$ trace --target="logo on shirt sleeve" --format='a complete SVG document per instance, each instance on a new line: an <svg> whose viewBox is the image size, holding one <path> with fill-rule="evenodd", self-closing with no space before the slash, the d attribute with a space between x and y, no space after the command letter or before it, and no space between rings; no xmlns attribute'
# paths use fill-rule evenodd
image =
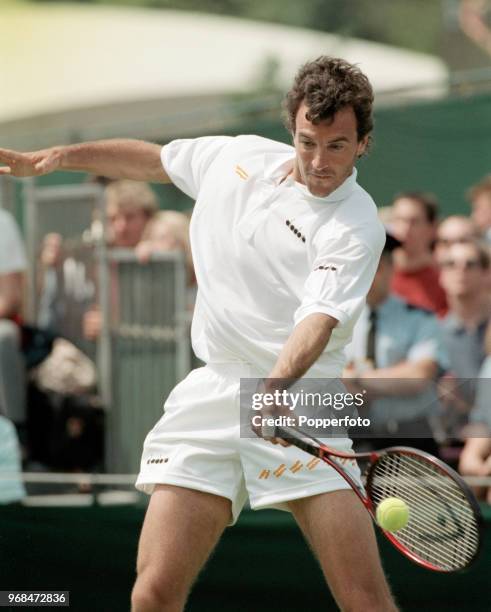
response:
<svg viewBox="0 0 491 612"><path fill-rule="evenodd" d="M321 270L326 270L336 271L337 269L337 268L331 265L321 265L315 268L314 267L314 271Z"/></svg>

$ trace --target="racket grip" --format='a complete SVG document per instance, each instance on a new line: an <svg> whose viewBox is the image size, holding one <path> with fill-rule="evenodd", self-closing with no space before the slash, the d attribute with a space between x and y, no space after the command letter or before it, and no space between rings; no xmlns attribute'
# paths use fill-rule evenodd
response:
<svg viewBox="0 0 491 612"><path fill-rule="evenodd" d="M300 437L301 436L307 436L303 432L291 427L287 427L275 426L275 437L278 437L288 441L300 449L316 457L322 457L323 451L320 447L313 444Z"/></svg>

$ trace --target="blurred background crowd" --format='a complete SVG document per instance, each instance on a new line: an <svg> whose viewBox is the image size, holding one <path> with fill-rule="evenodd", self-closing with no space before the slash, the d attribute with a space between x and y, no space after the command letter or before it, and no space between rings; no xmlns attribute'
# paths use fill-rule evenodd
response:
<svg viewBox="0 0 491 612"><path fill-rule="evenodd" d="M364 310L347 349L346 385L367 391L371 433L356 439L360 448L405 444L433 452L468 476L491 477L491 163L489 135L491 28L489 3L473 1L380 2L387 20L373 21L361 2L309 2L299 12L297 2L284 2L281 18L268 2L152 2L159 10L102 7L7 1L3 26L12 31L21 20L32 24L39 63L24 54L5 78L10 84L0 114L0 146L27 150L67 142L115 136L146 138L163 144L176 137L252 132L286 141L290 140L280 121L281 94L300 63L324 52L358 62L374 84L376 95L376 126L373 152L360 163L360 183L374 196L387 232L387 242ZM158 417L166 392L197 363L189 347L189 326L196 290L189 239L192 203L173 188L75 175L58 175L35 180L0 180L0 471L135 472L144 435ZM26 494L20 479L0 484L0 504L18 500ZM46 70L53 49L63 44L66 63ZM83 54L68 44L76 26L86 37ZM18 85L39 70L34 95ZM491 504L491 486L476 489L481 498ZM138 43L144 31L147 53Z"/></svg>

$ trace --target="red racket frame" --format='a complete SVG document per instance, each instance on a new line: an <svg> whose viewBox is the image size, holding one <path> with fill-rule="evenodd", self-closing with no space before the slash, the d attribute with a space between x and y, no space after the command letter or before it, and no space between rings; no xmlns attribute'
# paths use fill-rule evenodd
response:
<svg viewBox="0 0 491 612"><path fill-rule="evenodd" d="M337 471L350 485L371 516L377 526L388 540L403 554L416 564L433 571L441 573L450 573L467 569L476 559L479 555L481 548L484 524L479 506L471 490L458 473L439 459L428 453L410 447L396 446L375 451L356 453L342 452L327 446L315 438L297 429L277 427L275 435L289 442L308 453L317 457ZM375 508L370 496L373 473L373 468L381 456L392 453L414 456L430 463L444 475L453 479L462 490L474 512L479 533L479 543L475 555L466 566L457 570L447 570L437 566L420 557L408 549L390 532L381 528L376 521ZM358 485L346 472L340 464L329 456L336 457L340 459L369 459L369 464L365 470L367 495L365 495ZM316 444L315 445L308 442L302 438L307 438Z"/></svg>

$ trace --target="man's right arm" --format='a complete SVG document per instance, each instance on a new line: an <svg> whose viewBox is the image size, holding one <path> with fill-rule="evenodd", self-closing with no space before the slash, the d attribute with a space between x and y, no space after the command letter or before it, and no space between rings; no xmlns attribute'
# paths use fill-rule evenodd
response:
<svg viewBox="0 0 491 612"><path fill-rule="evenodd" d="M0 164L4 164L0 169L0 175L8 175L20 177L44 175L57 170L79 171L120 179L124 178L149 182L170 183L170 179L162 166L161 157L162 146L157 144L143 141L127 139L111 139L68 145L62 145L38 151L25 153L0 148Z"/></svg>

